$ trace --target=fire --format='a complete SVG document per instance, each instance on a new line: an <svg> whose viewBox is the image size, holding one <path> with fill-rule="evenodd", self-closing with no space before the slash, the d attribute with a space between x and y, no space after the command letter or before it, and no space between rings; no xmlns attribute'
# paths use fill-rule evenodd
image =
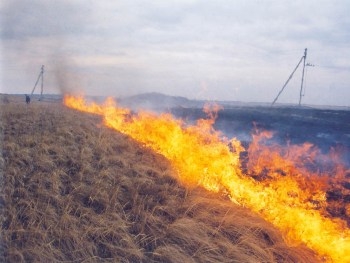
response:
<svg viewBox="0 0 350 263"><path fill-rule="evenodd" d="M295 149L282 153L272 148L268 149L259 147L259 141L272 135L265 132L257 136L247 151L252 157L246 165L249 173L258 174L262 173L264 168L269 167L268 172L269 180L256 180L242 171L241 166L240 153L244 150L239 141L235 139L229 140L213 129L212 124L215 113L207 120L199 120L196 125L186 125L183 121L174 119L172 115L166 113L158 115L152 113L144 112L133 114L127 109L118 107L114 101L109 99L102 105L86 102L82 97L65 96L64 102L66 106L81 111L103 115L105 125L126 134L169 159L178 173L178 180L189 187L199 185L210 191L219 192L227 194L233 202L246 207L257 213L280 229L286 241L291 245L303 243L315 251L325 260L336 262L350 262L350 231L343 220L328 218L319 208L323 206L326 201L325 182L321 180L315 181L305 168L294 166L302 158L308 158L315 153L310 145L303 146L302 155Z"/></svg>

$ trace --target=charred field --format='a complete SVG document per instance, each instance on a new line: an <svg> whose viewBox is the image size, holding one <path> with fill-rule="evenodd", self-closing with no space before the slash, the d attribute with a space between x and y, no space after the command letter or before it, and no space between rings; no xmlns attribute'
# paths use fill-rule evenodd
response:
<svg viewBox="0 0 350 263"><path fill-rule="evenodd" d="M101 117L68 109L59 102L34 102L27 106L20 100L10 98L1 102L1 158L0 219L1 235L0 260L4 262L323 262L312 251L301 244L287 244L278 230L256 214L231 202L226 195L211 193L199 187L186 188L178 182L176 173L167 159L134 141L129 137L103 126ZM219 113L215 126L228 134L231 129L248 145L251 138L245 137L254 127L267 129L274 126L281 116L274 123L259 110L254 114L248 110L228 109ZM328 192L329 205L326 212L332 217L347 219L348 184L344 180ZM194 108L173 108L173 114L192 121L202 116L202 110ZM346 148L348 127L344 122L337 134L329 132L333 138L339 138ZM288 129L294 123L286 121L286 133L294 144L293 136ZM334 141L329 141L322 151L327 151ZM338 131L334 126L324 126ZM316 135L319 129L314 127ZM323 128L321 134L327 134ZM316 140L326 137L321 135ZM280 135L281 140L286 136Z"/></svg>
<svg viewBox="0 0 350 263"><path fill-rule="evenodd" d="M350 159L349 153L350 145L350 109L326 109L306 107L288 106L273 107L263 106L224 106L219 112L214 127L228 137L237 137L242 141L248 143L251 141L251 134L256 130L269 130L274 132L274 140L280 144L285 144L288 142L292 144L300 144L308 142L313 144L324 152L328 152L333 147L340 147L347 151L347 156L346 161ZM193 108L177 107L172 110L175 116L193 121L206 116L200 108Z"/></svg>
<svg viewBox="0 0 350 263"><path fill-rule="evenodd" d="M301 156L298 160L293 160L295 166L303 167L311 173L317 174L321 177L330 177L330 182L325 190L327 202L326 209L327 216L344 219L350 228L350 112L348 108L337 109L290 106L281 106L273 107L256 105L252 106L227 105L223 103L216 117L214 128L221 132L223 136L238 138L247 149L254 139L252 137L268 131L271 135L262 139L261 143L262 151L267 150L271 153L276 153L288 159L288 152ZM200 118L205 118L206 114L200 107L174 107L171 111L176 116L189 122L194 122ZM265 180L273 169L267 168L258 174L247 170L247 151L241 155L242 167L246 172L258 180ZM343 166L343 173L337 178L331 179L336 176L337 165ZM300 147L300 152L293 153L293 146ZM302 150L303 146L308 149Z"/></svg>

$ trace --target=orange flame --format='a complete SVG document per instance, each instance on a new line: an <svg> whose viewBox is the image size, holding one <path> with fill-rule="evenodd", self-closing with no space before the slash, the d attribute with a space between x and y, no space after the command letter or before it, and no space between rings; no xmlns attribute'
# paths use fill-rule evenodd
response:
<svg viewBox="0 0 350 263"><path fill-rule="evenodd" d="M205 120L199 120L196 125L187 126L180 120L175 120L171 114L156 115L145 111L132 115L128 109L120 108L110 99L103 105L98 105L94 103L87 103L84 99L71 96L65 96L64 102L66 106L81 111L102 115L107 126L126 134L169 159L178 173L178 179L187 186L194 186L199 185L210 191L227 193L233 202L249 208L257 213L280 229L289 245L304 243L327 261L340 262L350 262L350 232L343 220L328 218L317 209L318 205L326 202L326 195L322 188L322 181L311 187L306 186L308 181L304 175L305 171L295 168L293 163L299 155L290 154L288 158L277 152L267 152L259 147L258 143L253 143L248 150L252 155L257 155L253 162L247 164L250 171L259 173L263 167L274 167L271 180L259 181L243 173L241 169L240 154L243 148L238 140L234 139L230 140L221 138L220 133L212 129L213 119ZM285 176L278 174L279 169L294 176ZM306 152L312 153L310 146L306 145ZM267 133L259 136L265 137L272 136ZM270 154L275 158L264 158ZM259 142L261 138L256 138L255 142ZM234 150L230 149L229 145L233 146Z"/></svg>

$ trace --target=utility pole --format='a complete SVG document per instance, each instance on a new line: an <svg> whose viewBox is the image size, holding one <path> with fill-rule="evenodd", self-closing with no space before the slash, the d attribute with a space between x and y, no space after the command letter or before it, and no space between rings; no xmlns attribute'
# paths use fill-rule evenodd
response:
<svg viewBox="0 0 350 263"><path fill-rule="evenodd" d="M299 61L297 65L285 83L272 103L271 106L273 106L289 82L292 78L294 74L302 62L303 62L303 66L302 77L300 93L299 104L300 107L301 105L301 100L304 95L303 94L304 75L305 73L305 66L314 66L314 65L307 63L309 64L306 64L307 50L305 47L304 54Z"/></svg>
<svg viewBox="0 0 350 263"><path fill-rule="evenodd" d="M305 48L303 59L303 68L302 75L301 86L300 91L299 106L301 106L301 101L303 94L303 86L304 78L305 66L307 54L307 48Z"/></svg>
<svg viewBox="0 0 350 263"><path fill-rule="evenodd" d="M39 101L42 99L44 80L44 65L42 65L41 68L41 70L38 77L33 89L32 88L31 96L32 96L39 81L41 78L41 91Z"/></svg>
<svg viewBox="0 0 350 263"><path fill-rule="evenodd" d="M43 91L44 77L44 65L42 65L41 70L41 91L39 100L43 99L42 98ZM304 63L305 65L305 61L304 59Z"/></svg>

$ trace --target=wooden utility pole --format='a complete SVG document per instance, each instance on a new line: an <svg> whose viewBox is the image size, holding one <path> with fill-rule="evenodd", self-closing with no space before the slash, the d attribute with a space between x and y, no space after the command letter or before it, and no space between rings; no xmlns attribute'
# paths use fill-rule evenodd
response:
<svg viewBox="0 0 350 263"><path fill-rule="evenodd" d="M303 94L303 86L304 78L305 68L306 62L307 52L307 48L305 48L303 59L303 68L302 75L301 86L300 91L299 106L301 106L301 102Z"/></svg>
<svg viewBox="0 0 350 263"><path fill-rule="evenodd" d="M42 65L41 70L38 77L33 89L31 93L31 97L32 96L39 81L41 78L41 91L39 100L43 99L42 98L44 83L44 65Z"/></svg>
<svg viewBox="0 0 350 263"><path fill-rule="evenodd" d="M298 68L300 66L301 62L303 62L303 66L302 77L300 93L299 103L299 107L301 105L301 101L303 94L303 86L304 80L305 66L309 66L307 65L306 64L307 48L305 48L304 53L304 54L301 58L297 65L287 80L272 103L271 106L273 106L277 100L280 95L283 91L291 79Z"/></svg>

